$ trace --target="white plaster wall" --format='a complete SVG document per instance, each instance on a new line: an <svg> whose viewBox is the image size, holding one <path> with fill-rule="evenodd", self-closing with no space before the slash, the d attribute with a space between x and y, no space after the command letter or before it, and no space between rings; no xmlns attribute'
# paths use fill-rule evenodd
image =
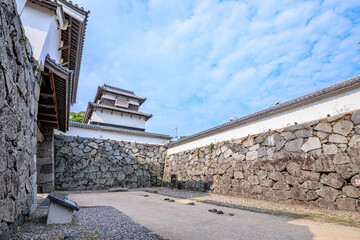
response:
<svg viewBox="0 0 360 240"><path fill-rule="evenodd" d="M61 132L62 131L55 130L55 134L59 134L71 136L78 136L90 138L107 139L122 141L136 142L140 143L157 144L161 144L161 145L165 144L170 141L168 140L155 137L141 136L122 133L102 130L89 129L74 127L69 127L69 131L65 133Z"/></svg>
<svg viewBox="0 0 360 240"><path fill-rule="evenodd" d="M197 138L194 139L175 146L170 146L168 150L168 154L171 154L208 145L213 143L245 137L245 136L259 133L265 131L279 129L287 126L292 125L296 122L299 124L327 117L328 113L332 116L360 109L360 88L356 88L342 93L339 93L334 96L330 96L308 104L296 107L296 106L289 110L270 116L257 119L247 123L241 123L230 128L219 132Z"/></svg>
<svg viewBox="0 0 360 240"><path fill-rule="evenodd" d="M139 106L139 100L128 97L121 96L117 96L117 95L105 92L102 96L102 97L107 98L112 100L121 99L125 100L130 99L128 100L131 104Z"/></svg>
<svg viewBox="0 0 360 240"><path fill-rule="evenodd" d="M101 122L120 125L132 127L145 129L145 118L143 117L142 116L139 120L139 116L133 115L133 117L132 117L128 114L123 113L122 117L120 112L113 111L112 115L110 110L103 110L103 112L100 111L102 110L96 110L98 111L94 111L91 117L91 121Z"/></svg>
<svg viewBox="0 0 360 240"><path fill-rule="evenodd" d="M27 2L22 12L21 16L21 20L23 24L26 35L29 40L33 50L34 57L38 60L40 65L43 66L45 58L48 53L55 60L59 61L58 49L59 45L58 38L57 24L52 12L47 9L31 3Z"/></svg>

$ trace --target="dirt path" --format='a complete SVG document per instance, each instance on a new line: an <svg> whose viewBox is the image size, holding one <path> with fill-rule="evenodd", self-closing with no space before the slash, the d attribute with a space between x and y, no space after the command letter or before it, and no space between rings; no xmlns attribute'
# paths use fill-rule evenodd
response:
<svg viewBox="0 0 360 240"><path fill-rule="evenodd" d="M130 217L135 221L166 238L171 239L324 239L328 240L333 239L345 239L360 240L360 229L358 228L329 223L321 223L308 220L297 219L281 216L276 216L223 207L197 202L193 205L187 205L189 200L172 198L176 202L169 202L164 200L165 196L137 191L135 192L95 193L80 193L70 194L69 198L77 202L81 207L90 206L112 206ZM207 211L213 207L224 212L223 216ZM228 216L232 212L235 216ZM148 198L143 196L148 194Z"/></svg>

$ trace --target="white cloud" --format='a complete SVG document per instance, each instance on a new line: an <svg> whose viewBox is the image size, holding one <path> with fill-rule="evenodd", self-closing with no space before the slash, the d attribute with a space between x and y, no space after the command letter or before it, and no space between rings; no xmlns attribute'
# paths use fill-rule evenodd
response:
<svg viewBox="0 0 360 240"><path fill-rule="evenodd" d="M284 101L353 76L359 74L360 48L356 44L360 39L360 30L358 19L360 8L359 1L321 0L307 1L199 1L188 0L180 1L154 0L144 1L109 1L105 4L94 1L79 1L79 5L83 6L91 10L89 25L87 32L78 97L78 102L86 102L93 99L94 90L98 84L106 83L133 90L136 94L149 98L141 110L155 115L147 124L148 131L165 133L178 125L181 135L188 135L227 121L230 117L246 115L280 101ZM82 109L83 103L73 109Z"/></svg>

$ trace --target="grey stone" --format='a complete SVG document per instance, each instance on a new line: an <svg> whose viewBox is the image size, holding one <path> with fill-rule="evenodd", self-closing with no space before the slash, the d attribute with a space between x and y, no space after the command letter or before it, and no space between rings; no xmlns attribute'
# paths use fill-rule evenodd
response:
<svg viewBox="0 0 360 240"><path fill-rule="evenodd" d="M360 150L360 135L355 135L350 139L349 143L349 147Z"/></svg>
<svg viewBox="0 0 360 240"><path fill-rule="evenodd" d="M347 185L342 188L342 192L347 196L353 198L359 198L360 196L360 188L350 185Z"/></svg>
<svg viewBox="0 0 360 240"><path fill-rule="evenodd" d="M293 140L289 142L288 141L285 145L285 150L291 152L300 152L301 146L303 144L303 140L302 138L298 138L300 139Z"/></svg>
<svg viewBox="0 0 360 240"><path fill-rule="evenodd" d="M340 210L355 211L356 207L356 201L355 199L347 198L339 198L341 199L337 199L336 202L338 209Z"/></svg>
<svg viewBox="0 0 360 240"><path fill-rule="evenodd" d="M296 138L294 134L290 132L284 132L280 134L285 140L291 140Z"/></svg>
<svg viewBox="0 0 360 240"><path fill-rule="evenodd" d="M0 200L0 210L1 208L0 215L0 223L1 221L8 222L14 222L15 220L15 202L11 199L7 198L3 200Z"/></svg>
<svg viewBox="0 0 360 240"><path fill-rule="evenodd" d="M302 184L299 186L302 188L310 190L316 190L321 188L322 187L324 186L320 183L316 181L308 181L310 180L306 181Z"/></svg>
<svg viewBox="0 0 360 240"><path fill-rule="evenodd" d="M342 154L336 154L333 159L333 163L337 165L349 163L351 163L350 157L345 153L340 153Z"/></svg>
<svg viewBox="0 0 360 240"><path fill-rule="evenodd" d="M250 147L254 145L254 141L252 137L247 138L243 143L243 146L246 147Z"/></svg>
<svg viewBox="0 0 360 240"><path fill-rule="evenodd" d="M266 147L261 147L258 151L258 158L259 158L263 157L267 155L267 152Z"/></svg>
<svg viewBox="0 0 360 240"><path fill-rule="evenodd" d="M258 157L258 152L256 151L250 151L252 152L248 152L246 155L246 159L247 161L251 161L257 159Z"/></svg>
<svg viewBox="0 0 360 240"><path fill-rule="evenodd" d="M311 130L305 129L301 129L303 130L299 130L295 132L295 136L298 138L305 138L313 136L313 131Z"/></svg>
<svg viewBox="0 0 360 240"><path fill-rule="evenodd" d="M334 204L332 202L322 198L320 198L316 201L316 205L320 207L320 208L324 208L332 210L335 210Z"/></svg>
<svg viewBox="0 0 360 240"><path fill-rule="evenodd" d="M79 156L79 157L83 156L83 151L77 148L73 148L72 151L72 152L75 156Z"/></svg>
<svg viewBox="0 0 360 240"><path fill-rule="evenodd" d="M93 149L87 146L82 150L84 153L87 153L93 150Z"/></svg>
<svg viewBox="0 0 360 240"><path fill-rule="evenodd" d="M302 151L307 152L312 150L321 148L321 144L319 138L315 137L310 137L303 145L301 148Z"/></svg>
<svg viewBox="0 0 360 240"><path fill-rule="evenodd" d="M335 171L334 166L331 159L327 157L323 156L320 157L320 158L315 161L315 172L319 172L324 173L329 172L333 172Z"/></svg>
<svg viewBox="0 0 360 240"><path fill-rule="evenodd" d="M93 149L98 149L98 144L94 142L91 142L87 145L90 147L95 148ZM102 139L101 142L103 141Z"/></svg>
<svg viewBox="0 0 360 240"><path fill-rule="evenodd" d="M71 142L70 141L69 146L73 148L78 146L80 145L76 142Z"/></svg>
<svg viewBox="0 0 360 240"><path fill-rule="evenodd" d="M329 137L329 142L332 143L347 143L347 139L343 136L336 134L331 134Z"/></svg>
<svg viewBox="0 0 360 240"><path fill-rule="evenodd" d="M318 124L314 129L318 131L327 132L325 133L330 133L332 132L332 128L331 124L324 122L322 122Z"/></svg>
<svg viewBox="0 0 360 240"><path fill-rule="evenodd" d="M346 183L346 181L342 178L341 177L338 173L330 173L327 175L323 174L321 178L320 182L324 184L337 189L341 189Z"/></svg>
<svg viewBox="0 0 360 240"><path fill-rule="evenodd" d="M308 180L313 181L319 181L320 177L320 173L318 173L307 171L302 171L301 173L301 177L304 181Z"/></svg>
<svg viewBox="0 0 360 240"><path fill-rule="evenodd" d="M292 162L291 162L287 164L286 168L289 173L294 176L296 176L296 177L301 175L301 168L299 164Z"/></svg>
<svg viewBox="0 0 360 240"><path fill-rule="evenodd" d="M234 171L234 178L239 179L243 179L244 177L243 172L241 171Z"/></svg>
<svg viewBox="0 0 360 240"><path fill-rule="evenodd" d="M338 153L338 149L336 145L334 144L324 144L323 147L323 151L325 155L331 155L336 154Z"/></svg>
<svg viewBox="0 0 360 240"><path fill-rule="evenodd" d="M279 181L275 183L272 188L275 190L290 190L290 188L288 184L284 181Z"/></svg>
<svg viewBox="0 0 360 240"><path fill-rule="evenodd" d="M279 151L282 149L286 142L285 140L281 141L280 141L276 143L276 150Z"/></svg>
<svg viewBox="0 0 360 240"><path fill-rule="evenodd" d="M73 142L75 139L75 137L71 136L65 136L63 140L66 142Z"/></svg>
<svg viewBox="0 0 360 240"><path fill-rule="evenodd" d="M360 172L360 167L359 165L351 164L346 164L342 165L335 165L335 171L340 174L341 177L347 180L351 178L353 176Z"/></svg>
<svg viewBox="0 0 360 240"><path fill-rule="evenodd" d="M262 145L267 146L275 146L275 142L276 143L273 135L269 135L271 136L267 136L262 144Z"/></svg>
<svg viewBox="0 0 360 240"><path fill-rule="evenodd" d="M276 181L285 181L285 179L282 173L277 171L272 171L274 172L269 173L268 178L273 180Z"/></svg>
<svg viewBox="0 0 360 240"><path fill-rule="evenodd" d="M225 151L224 154L224 158L226 159L230 157L232 153L233 153L231 149L229 149Z"/></svg>
<svg viewBox="0 0 360 240"><path fill-rule="evenodd" d="M327 138L329 135L328 133L321 132L317 132L316 134L319 138L319 139L323 140Z"/></svg>
<svg viewBox="0 0 360 240"><path fill-rule="evenodd" d="M249 151L255 151L260 149L260 144L256 144L252 146L249 148Z"/></svg>
<svg viewBox="0 0 360 240"><path fill-rule="evenodd" d="M258 177L255 175L251 175L248 177L248 182L249 180L250 184L254 185L258 185L259 183Z"/></svg>
<svg viewBox="0 0 360 240"><path fill-rule="evenodd" d="M71 149L72 151L71 147L65 146L67 147L63 147L60 151L62 153L66 153L64 154L70 153Z"/></svg>
<svg viewBox="0 0 360 240"><path fill-rule="evenodd" d="M357 125L355 124L360 124L360 110L356 111L352 114L352 115L351 119L354 124Z"/></svg>
<svg viewBox="0 0 360 240"><path fill-rule="evenodd" d="M315 192L317 193L317 194L326 200L330 202L334 202L337 197L340 193L339 191L333 188L329 187L323 187Z"/></svg>
<svg viewBox="0 0 360 240"><path fill-rule="evenodd" d="M333 126L333 132L341 135L346 136L350 133L353 128L354 125L353 124L351 121L343 120L342 120L338 122Z"/></svg>

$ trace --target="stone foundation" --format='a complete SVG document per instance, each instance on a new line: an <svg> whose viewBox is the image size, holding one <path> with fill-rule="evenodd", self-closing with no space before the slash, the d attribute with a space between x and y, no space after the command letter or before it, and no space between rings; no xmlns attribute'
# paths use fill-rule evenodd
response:
<svg viewBox="0 0 360 240"><path fill-rule="evenodd" d="M176 174L179 182L178 187L182 189L190 189L260 199L275 201L283 201L318 206L323 208L356 211L360 211L357 200L360 196L360 188L355 186L355 178L360 178L360 110L351 114L341 115L304 124L291 126L274 131L266 132L241 139L232 140L214 144L204 147L170 155L166 157L164 181L169 183L171 174Z"/></svg>
<svg viewBox="0 0 360 240"><path fill-rule="evenodd" d="M55 188L58 190L84 190L107 189L113 187L135 188L140 187L161 186L162 182L165 154L165 148L160 145L141 144L132 142L126 142L110 140L77 137L60 135L55 135Z"/></svg>
<svg viewBox="0 0 360 240"><path fill-rule="evenodd" d="M43 141L38 144L37 161L37 186L38 192L43 193L49 193L54 190L54 129L42 129L43 135Z"/></svg>
<svg viewBox="0 0 360 240"><path fill-rule="evenodd" d="M19 17L16 12L15 5L15 1L7 0L2 0L0 6L0 239L6 239L9 234L16 231L18 226L23 223L23 217L31 212L36 206L36 173L35 158L37 143L36 135L37 129L36 119L37 113L37 103L39 95L39 88L40 81L36 71L32 62L32 56L31 47L26 37Z"/></svg>

